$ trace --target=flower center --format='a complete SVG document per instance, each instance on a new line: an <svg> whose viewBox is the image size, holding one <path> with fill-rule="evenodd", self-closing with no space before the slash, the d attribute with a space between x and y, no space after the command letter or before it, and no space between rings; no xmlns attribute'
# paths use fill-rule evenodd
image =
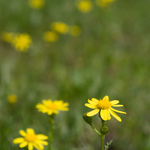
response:
<svg viewBox="0 0 150 150"><path fill-rule="evenodd" d="M25 140L28 142L32 142L31 143L35 142L36 138L36 136L33 132L32 134L28 134L25 136Z"/></svg>
<svg viewBox="0 0 150 150"><path fill-rule="evenodd" d="M56 104L50 104L46 106L48 107L46 108L53 110L59 109L58 108Z"/></svg>
<svg viewBox="0 0 150 150"><path fill-rule="evenodd" d="M98 104L97 105L98 108L101 109L107 109L111 107L111 105L110 101L106 100L100 100Z"/></svg>

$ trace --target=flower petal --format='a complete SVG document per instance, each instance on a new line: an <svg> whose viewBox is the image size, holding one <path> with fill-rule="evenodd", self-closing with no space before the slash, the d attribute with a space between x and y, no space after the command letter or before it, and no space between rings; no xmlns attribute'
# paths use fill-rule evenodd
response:
<svg viewBox="0 0 150 150"><path fill-rule="evenodd" d="M120 117L114 112L110 109L109 110L109 111L114 118L116 118L120 123L122 121Z"/></svg>
<svg viewBox="0 0 150 150"><path fill-rule="evenodd" d="M91 102L98 103L99 101L99 100L95 98L90 99L93 101Z"/></svg>
<svg viewBox="0 0 150 150"><path fill-rule="evenodd" d="M112 100L114 101L110 101L111 105L114 105L119 103L119 101L117 100Z"/></svg>
<svg viewBox="0 0 150 150"><path fill-rule="evenodd" d="M109 102L109 96L106 95L102 100L108 100Z"/></svg>
<svg viewBox="0 0 150 150"><path fill-rule="evenodd" d="M30 143L28 145L28 150L33 150L33 145L34 144Z"/></svg>
<svg viewBox="0 0 150 150"><path fill-rule="evenodd" d="M117 107L123 107L123 105L112 105L110 106Z"/></svg>
<svg viewBox="0 0 150 150"><path fill-rule="evenodd" d="M18 146L21 148L22 148L26 146L27 146L28 142L26 141L25 141Z"/></svg>
<svg viewBox="0 0 150 150"><path fill-rule="evenodd" d="M93 109L97 108L96 105L92 105L92 104L85 103L85 106Z"/></svg>
<svg viewBox="0 0 150 150"><path fill-rule="evenodd" d="M46 141L37 141L41 144L44 145L48 145L48 142Z"/></svg>
<svg viewBox="0 0 150 150"><path fill-rule="evenodd" d="M87 116L92 116L96 115L99 111L99 109L95 109L87 113Z"/></svg>
<svg viewBox="0 0 150 150"><path fill-rule="evenodd" d="M27 133L31 134L34 134L34 130L31 128L27 128L26 132L27 130Z"/></svg>
<svg viewBox="0 0 150 150"><path fill-rule="evenodd" d="M26 136L26 135L25 131L21 130L19 131L20 135L25 136Z"/></svg>
<svg viewBox="0 0 150 150"><path fill-rule="evenodd" d="M46 136L42 134L38 134L37 137L39 140L43 140L48 139L48 136Z"/></svg>
<svg viewBox="0 0 150 150"><path fill-rule="evenodd" d="M119 113L126 114L128 113L121 111L111 108L110 107L111 110Z"/></svg>
<svg viewBox="0 0 150 150"><path fill-rule="evenodd" d="M20 137L21 138L17 138L13 140L13 143L16 144L24 142L24 138Z"/></svg>
<svg viewBox="0 0 150 150"><path fill-rule="evenodd" d="M111 117L108 109L101 109L100 114L101 117L104 121L112 119L111 118Z"/></svg>

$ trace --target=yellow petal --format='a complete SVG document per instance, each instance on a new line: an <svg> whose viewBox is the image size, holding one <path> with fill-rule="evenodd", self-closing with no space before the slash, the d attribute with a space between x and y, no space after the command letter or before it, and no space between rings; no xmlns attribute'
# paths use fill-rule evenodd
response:
<svg viewBox="0 0 150 150"><path fill-rule="evenodd" d="M100 114L101 117L104 121L112 119L111 118L111 117L108 109L101 109Z"/></svg>
<svg viewBox="0 0 150 150"><path fill-rule="evenodd" d="M96 103L97 103L99 102L100 101L95 98L92 98L91 100Z"/></svg>
<svg viewBox="0 0 150 150"><path fill-rule="evenodd" d="M31 128L27 128L26 132L27 130L27 133L34 134L34 130Z"/></svg>
<svg viewBox="0 0 150 150"><path fill-rule="evenodd" d="M87 116L92 116L96 115L99 111L99 109L95 109L87 113Z"/></svg>
<svg viewBox="0 0 150 150"><path fill-rule="evenodd" d="M44 141L39 141L40 144L44 145L48 145L48 142Z"/></svg>
<svg viewBox="0 0 150 150"><path fill-rule="evenodd" d="M16 144L24 142L24 138L20 137L21 138L17 138L13 140L13 143Z"/></svg>
<svg viewBox="0 0 150 150"><path fill-rule="evenodd" d="M28 145L28 150L33 150L33 145L34 144L30 143Z"/></svg>
<svg viewBox="0 0 150 150"><path fill-rule="evenodd" d="M26 135L25 131L21 130L19 131L20 135L25 136L26 136Z"/></svg>
<svg viewBox="0 0 150 150"><path fill-rule="evenodd" d="M116 118L120 123L122 121L120 117L114 112L110 109L109 110L109 111L114 118Z"/></svg>
<svg viewBox="0 0 150 150"><path fill-rule="evenodd" d="M26 141L25 141L18 146L21 148L22 148L26 146L27 146L28 142Z"/></svg>
<svg viewBox="0 0 150 150"><path fill-rule="evenodd" d="M128 113L121 111L111 108L110 107L111 110L119 113L126 114Z"/></svg>
<svg viewBox="0 0 150 150"><path fill-rule="evenodd" d="M119 103L119 101L117 100L112 100L114 101L110 101L111 105L114 105Z"/></svg>
<svg viewBox="0 0 150 150"><path fill-rule="evenodd" d="M97 107L94 105L90 105L92 104L85 103L85 106L90 108L95 109Z"/></svg>
<svg viewBox="0 0 150 150"><path fill-rule="evenodd" d="M109 96L106 95L103 99L104 100L108 100L109 102Z"/></svg>
<svg viewBox="0 0 150 150"><path fill-rule="evenodd" d="M38 134L37 137L38 139L43 140L48 139L48 136L46 136L42 134Z"/></svg>
<svg viewBox="0 0 150 150"><path fill-rule="evenodd" d="M114 107L123 107L123 105L111 105Z"/></svg>

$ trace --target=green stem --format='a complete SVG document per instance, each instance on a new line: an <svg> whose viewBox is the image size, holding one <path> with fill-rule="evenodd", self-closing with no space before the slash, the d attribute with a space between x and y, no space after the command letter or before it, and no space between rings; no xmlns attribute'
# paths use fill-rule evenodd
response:
<svg viewBox="0 0 150 150"><path fill-rule="evenodd" d="M93 125L91 125L92 128L100 137L101 135Z"/></svg>
<svg viewBox="0 0 150 150"><path fill-rule="evenodd" d="M52 144L54 132L54 121L55 115L54 114L50 116L50 126L51 124L50 128L49 139L49 145L48 150L52 150Z"/></svg>
<svg viewBox="0 0 150 150"><path fill-rule="evenodd" d="M105 134L101 134L101 150L104 150L104 142ZM105 124L105 121L101 118L102 126L102 128Z"/></svg>

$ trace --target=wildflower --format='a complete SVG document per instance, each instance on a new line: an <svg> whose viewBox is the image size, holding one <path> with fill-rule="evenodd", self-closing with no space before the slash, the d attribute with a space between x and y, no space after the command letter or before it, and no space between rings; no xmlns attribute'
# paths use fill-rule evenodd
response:
<svg viewBox="0 0 150 150"><path fill-rule="evenodd" d="M24 148L24 147L28 146L28 150L33 150L34 147L39 150L43 150L44 148L43 144L44 145L48 145L48 142L44 141L44 140L48 139L48 137L42 134L38 134L36 135L33 129L29 128L27 128L27 134L25 131L21 130L19 131L20 135L24 136L22 137L20 137L13 140L13 143L16 144L20 144L19 146L20 148Z"/></svg>
<svg viewBox="0 0 150 150"><path fill-rule="evenodd" d="M92 5L91 1L87 0L81 0L78 4L77 6L79 10L83 13L85 13L91 11L92 7Z"/></svg>
<svg viewBox="0 0 150 150"><path fill-rule="evenodd" d="M70 110L66 107L70 104L66 103L62 103L64 102L60 100L61 101L56 100L56 101L47 100L43 100L42 103L44 104L37 104L36 107L38 110L39 111L43 113L47 113L48 115L52 115L53 113L56 114L60 111L66 111Z"/></svg>
<svg viewBox="0 0 150 150"><path fill-rule="evenodd" d="M13 104L17 102L17 96L12 94L8 96L8 102Z"/></svg>
<svg viewBox="0 0 150 150"><path fill-rule="evenodd" d="M81 31L80 32L80 28L79 27L74 25L75 26L71 26L69 32L72 36L79 36Z"/></svg>
<svg viewBox="0 0 150 150"><path fill-rule="evenodd" d="M110 4L116 0L97 0L96 2L98 3L96 4L103 8L104 7L108 6Z"/></svg>
<svg viewBox="0 0 150 150"><path fill-rule="evenodd" d="M29 47L31 43L31 38L28 34L24 33L25 34L20 34L14 37L13 43L12 43L18 51L26 51Z"/></svg>
<svg viewBox="0 0 150 150"><path fill-rule="evenodd" d="M58 34L56 32L52 31L48 31L44 33L44 37L43 37L46 42L54 42L58 40Z"/></svg>
<svg viewBox="0 0 150 150"><path fill-rule="evenodd" d="M56 31L61 34L66 34L68 32L68 28L69 28L65 23L61 22L56 22L52 23L52 28L55 32Z"/></svg>
<svg viewBox="0 0 150 150"><path fill-rule="evenodd" d="M44 0L29 0L29 3L30 7L37 9L38 9L42 8L45 2Z"/></svg>
<svg viewBox="0 0 150 150"><path fill-rule="evenodd" d="M89 102L84 105L90 108L95 109L87 113L87 116L93 116L100 112L100 117L105 121L110 120L111 118L110 114L114 117L119 121L121 122L121 119L115 112L126 114L126 112L120 111L113 108L111 107L123 107L123 105L118 105L119 101L117 100L109 101L109 97L107 96L106 96L101 100L97 100L96 98L92 98L92 99L87 101Z"/></svg>
<svg viewBox="0 0 150 150"><path fill-rule="evenodd" d="M2 35L2 39L3 41L11 43L13 39L14 35L13 33L9 32L3 32Z"/></svg>

